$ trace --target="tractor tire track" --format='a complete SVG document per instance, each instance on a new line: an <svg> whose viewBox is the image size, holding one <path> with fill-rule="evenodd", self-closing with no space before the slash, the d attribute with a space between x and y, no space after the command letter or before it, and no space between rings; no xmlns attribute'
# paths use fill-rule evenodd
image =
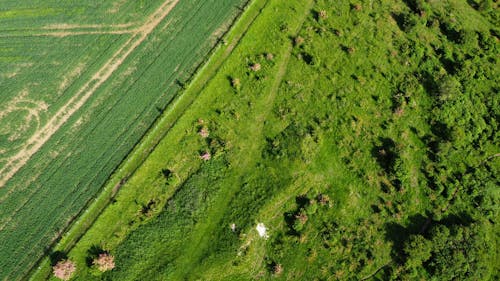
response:
<svg viewBox="0 0 500 281"><path fill-rule="evenodd" d="M60 24L56 24L34 29L30 28L25 29L3 30L0 31L0 38L25 37L61 37L83 35L99 35L112 34L116 35L127 34L133 34L139 31L145 24L135 23L127 23L129 24L95 25L80 25Z"/></svg>

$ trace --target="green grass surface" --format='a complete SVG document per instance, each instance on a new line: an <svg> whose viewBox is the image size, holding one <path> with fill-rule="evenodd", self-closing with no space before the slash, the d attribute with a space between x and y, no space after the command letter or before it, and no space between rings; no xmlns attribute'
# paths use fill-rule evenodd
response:
<svg viewBox="0 0 500 281"><path fill-rule="evenodd" d="M298 1L255 0L193 81L177 80L178 88L185 88L110 180L96 201L65 236L32 279L44 280L49 270L49 259L65 254L77 265L76 280L497 280L499 270L499 160L499 21L498 4L492 1L447 0L443 1L401 0L379 1ZM135 54L147 60L158 48L173 41L158 30ZM96 251L107 251L115 257L116 268L101 274L91 263ZM144 74L146 78L127 85L149 92L170 81L165 77ZM125 104L107 113L127 128L132 126L122 122L138 104ZM150 73L157 73L174 58L183 58L177 52L167 58L157 57ZM126 86L112 81L101 90L109 93ZM268 230L269 238L259 237L255 227L263 222ZM178 15L198 15L187 3ZM107 176L104 172L101 179L88 179L97 189ZM168 30L183 22L173 14ZM98 136L104 137L111 126L104 122ZM214 1L208 4L213 18L217 9ZM96 142L101 151L116 150ZM212 159L205 161L199 157L208 151ZM68 146L67 150L79 155L79 148ZM73 184L78 184L66 172L65 177ZM97 115L89 115L89 120L100 121ZM58 199L47 193L43 198Z"/></svg>
<svg viewBox="0 0 500 281"><path fill-rule="evenodd" d="M336 1L308 1L270 1L217 73L116 197L117 202L109 207L69 256L81 268L92 246L108 251L115 256L116 269L102 274L91 268L80 269L75 279L84 280L384 280L496 280L498 269L499 142L498 129L498 10L473 1ZM258 222L268 226L269 239L260 238L255 229ZM204 162L198 157L207 150L213 157ZM199 135L201 129L209 131L207 139ZM258 62L260 71L250 70ZM199 91L196 81L193 90Z"/></svg>

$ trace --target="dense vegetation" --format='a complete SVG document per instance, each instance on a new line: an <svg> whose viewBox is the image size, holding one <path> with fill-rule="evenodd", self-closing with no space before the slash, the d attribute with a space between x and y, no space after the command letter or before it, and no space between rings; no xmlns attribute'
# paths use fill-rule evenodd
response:
<svg viewBox="0 0 500 281"><path fill-rule="evenodd" d="M366 1L300 0L256 2L267 3L233 52L186 112L176 123L144 164L121 189L116 201L68 256L80 265L76 280L248 280L259 279L298 280L495 280L500 278L499 225L500 182L499 131L500 104L499 88L499 14L496 2L455 0L439 1L412 0ZM82 264L94 246L108 251L115 256L115 269L98 274ZM259 222L267 227L269 238L260 237L255 228Z"/></svg>

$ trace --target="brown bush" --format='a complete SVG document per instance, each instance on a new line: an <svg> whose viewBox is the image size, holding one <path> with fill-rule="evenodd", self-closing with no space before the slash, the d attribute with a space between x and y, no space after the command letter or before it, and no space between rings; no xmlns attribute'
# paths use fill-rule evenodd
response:
<svg viewBox="0 0 500 281"><path fill-rule="evenodd" d="M115 267L114 256L113 256L108 253L101 253L93 262L94 265L96 265L99 271L103 272L111 270Z"/></svg>
<svg viewBox="0 0 500 281"><path fill-rule="evenodd" d="M261 70L261 65L258 63L253 64L250 68L252 71L256 72L260 70Z"/></svg>
<svg viewBox="0 0 500 281"><path fill-rule="evenodd" d="M320 204L324 206L324 205L328 205L330 203L330 199L328 195L324 194L320 194L319 196L318 194L318 200Z"/></svg>
<svg viewBox="0 0 500 281"><path fill-rule="evenodd" d="M211 154L208 152L204 152L206 153L201 154L200 157L202 160L207 161L211 159Z"/></svg>
<svg viewBox="0 0 500 281"><path fill-rule="evenodd" d="M233 88L234 88L238 90L241 86L241 82L239 78L233 78L231 82Z"/></svg>
<svg viewBox="0 0 500 281"><path fill-rule="evenodd" d="M308 218L307 214L304 212L300 212L299 214L294 217L299 220L301 224L305 224L307 222Z"/></svg>
<svg viewBox="0 0 500 281"><path fill-rule="evenodd" d="M357 11L361 11L362 10L362 6L359 4L352 4L351 6L353 10Z"/></svg>
<svg viewBox="0 0 500 281"><path fill-rule="evenodd" d="M297 36L294 40L295 45L298 46L302 45L305 41L305 39L303 37L299 36Z"/></svg>
<svg viewBox="0 0 500 281"><path fill-rule="evenodd" d="M275 266L273 268L273 273L276 275L281 275L283 272L283 266L280 264L275 264Z"/></svg>
<svg viewBox="0 0 500 281"><path fill-rule="evenodd" d="M208 128L204 126L204 127L201 128L199 132L198 132L201 137L203 138L207 138L209 136L209 132Z"/></svg>
<svg viewBox="0 0 500 281"><path fill-rule="evenodd" d="M62 260L64 261L60 261L54 266L53 267L53 273L56 278L63 280L69 280L72 276L76 269L75 263L69 260Z"/></svg>

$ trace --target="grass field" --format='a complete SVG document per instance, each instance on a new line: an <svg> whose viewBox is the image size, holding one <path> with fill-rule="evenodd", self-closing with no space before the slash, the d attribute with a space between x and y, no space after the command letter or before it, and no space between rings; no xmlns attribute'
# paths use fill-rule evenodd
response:
<svg viewBox="0 0 500 281"><path fill-rule="evenodd" d="M244 9L246 0L88 1L3 1L0 5L0 227L0 280L47 280L54 263L65 257L76 263L75 280L499 280L500 208L500 153L499 38L500 15L497 1L488 0L355 0L254 0ZM92 263L98 252L114 255L115 269L102 273ZM268 235L260 236L255 226L266 226Z"/></svg>
<svg viewBox="0 0 500 281"><path fill-rule="evenodd" d="M336 1L313 1L269 1L252 23L239 44L188 109L169 131L145 162L120 190L115 200L67 256L79 265L76 280L472 280L498 280L499 231L498 222L499 185L498 84L498 8L490 1ZM116 268L102 275L84 263L93 248L110 251L115 257ZM269 239L260 238L255 227L262 222L268 229ZM199 158L205 151L211 154L211 160L204 161ZM200 85L194 82L192 91L198 91ZM254 2L259 8L265 1ZM208 138L199 133L209 131Z"/></svg>
<svg viewBox="0 0 500 281"><path fill-rule="evenodd" d="M198 67L240 10L245 1L208 1L201 3L194 1L149 1L147 5L141 1L111 1L106 4L81 3L33 2L9 2L2 3L0 39L2 43L0 53L1 120L0 125L0 201L2 205L0 212L0 242L2 249L0 280L16 280L24 276L71 222L98 193L102 185ZM112 7L116 16L108 16ZM203 22L192 19L203 18Z"/></svg>

